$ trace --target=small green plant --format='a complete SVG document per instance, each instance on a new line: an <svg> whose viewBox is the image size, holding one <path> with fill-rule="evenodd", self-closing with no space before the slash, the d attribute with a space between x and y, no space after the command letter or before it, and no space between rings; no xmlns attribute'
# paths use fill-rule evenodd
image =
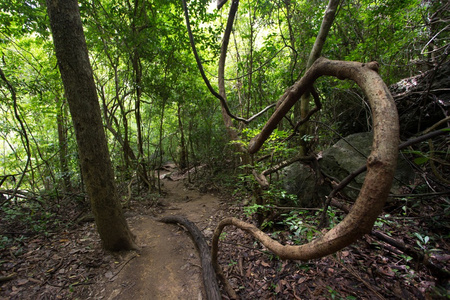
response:
<svg viewBox="0 0 450 300"><path fill-rule="evenodd" d="M0 240L0 249L4 249L8 248L11 243L12 243L12 239L10 239L10 238L6 236L2 236Z"/></svg>
<svg viewBox="0 0 450 300"><path fill-rule="evenodd" d="M264 221L262 225L261 224L261 229L269 229L273 227L274 223L273 221Z"/></svg>
<svg viewBox="0 0 450 300"><path fill-rule="evenodd" d="M333 289L332 287L328 286L327 287L328 291L330 295L331 299L339 299L339 292Z"/></svg>
<svg viewBox="0 0 450 300"><path fill-rule="evenodd" d="M430 239L429 236L422 236L420 233L414 232L414 236L417 237L418 241L417 239L416 243L424 252L428 252L427 245Z"/></svg>
<svg viewBox="0 0 450 300"><path fill-rule="evenodd" d="M254 204L244 207L244 213L247 217L251 217L254 214L258 212L260 212L264 210L264 206L262 205L257 204Z"/></svg>
<svg viewBox="0 0 450 300"><path fill-rule="evenodd" d="M237 265L237 261L231 260L229 264L227 265L231 267L232 266Z"/></svg>
<svg viewBox="0 0 450 300"><path fill-rule="evenodd" d="M396 226L396 223L389 219L392 216L389 214L385 214L385 215L378 217L373 226L384 230L387 235L391 235L391 233L390 231L386 231L386 228L390 228L391 227Z"/></svg>
<svg viewBox="0 0 450 300"><path fill-rule="evenodd" d="M299 269L306 272L310 270L311 268L309 264L303 264L297 263L296 265L298 269Z"/></svg>
<svg viewBox="0 0 450 300"><path fill-rule="evenodd" d="M227 233L225 232L221 232L220 237L219 235L219 240L222 241L224 241L226 239L227 235Z"/></svg>
<svg viewBox="0 0 450 300"><path fill-rule="evenodd" d="M305 223L305 221L314 216L308 216L302 211L292 211L288 214L283 214L284 218L285 217L283 221L278 224L286 225L290 233L291 233L289 237L293 240L295 244L301 244L305 241L307 242L312 240L317 232L315 228Z"/></svg>

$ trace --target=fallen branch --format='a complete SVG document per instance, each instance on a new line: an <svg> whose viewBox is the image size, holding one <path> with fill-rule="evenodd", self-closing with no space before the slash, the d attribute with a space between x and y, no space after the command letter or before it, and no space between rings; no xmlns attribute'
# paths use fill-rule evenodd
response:
<svg viewBox="0 0 450 300"><path fill-rule="evenodd" d="M388 236L381 232L375 230L370 233L380 240L387 243L392 246L398 249L404 253L411 257L417 262L421 263L430 270L431 274L436 277L440 281L447 281L450 277L450 272L444 269L437 266L433 263L429 259L428 255L424 255L423 253L416 250L400 241Z"/></svg>
<svg viewBox="0 0 450 300"><path fill-rule="evenodd" d="M178 224L183 226L187 229L191 236L199 252L202 267L202 271L204 286L207 297L208 300L220 300L221 298L220 290L218 285L213 266L211 261L211 257L210 250L203 235L196 225L187 219L183 217L177 216L168 216L170 217L165 217L159 220L159 222L174 224Z"/></svg>
<svg viewBox="0 0 450 300"><path fill-rule="evenodd" d="M292 158L284 161L283 161L276 165L268 169L265 170L260 174L265 176L273 173L294 163L294 162L301 161L311 161L315 159L315 157L311 156L297 155Z"/></svg>
<svg viewBox="0 0 450 300"><path fill-rule="evenodd" d="M18 276L17 275L16 273L12 273L12 274L4 276L0 276L0 283L6 282L14 279Z"/></svg>
<svg viewBox="0 0 450 300"><path fill-rule="evenodd" d="M446 280L450 278L450 272L437 266L430 261L428 257L423 254L423 253L416 250L413 247L406 245L402 242L391 237L390 237L383 233L375 230L374 230L369 234L388 244L394 247L404 253L413 258L414 261L421 263L430 270L431 274L440 280ZM350 209L347 205L337 201L333 199L332 205L339 208L344 212L348 213Z"/></svg>

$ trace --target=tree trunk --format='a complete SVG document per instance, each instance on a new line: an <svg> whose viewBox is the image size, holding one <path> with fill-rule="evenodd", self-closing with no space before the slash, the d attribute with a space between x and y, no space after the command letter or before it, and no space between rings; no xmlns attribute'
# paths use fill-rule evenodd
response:
<svg viewBox="0 0 450 300"><path fill-rule="evenodd" d="M178 103L177 112L180 134L180 142L179 163L179 168L182 170L186 168L187 168L188 164L186 143L185 141L184 130L182 120L181 109L181 105L182 104Z"/></svg>
<svg viewBox="0 0 450 300"><path fill-rule="evenodd" d="M315 61L320 57L322 49L324 45L329 31L334 21L336 13L340 0L330 0L326 9L322 23L320 28L306 65L306 70L308 70ZM311 96L309 92L305 92L302 96L300 103L300 114L301 119L305 118L309 112L309 104L311 100ZM308 123L304 123L299 129L299 134L300 138L310 133L309 132L308 127ZM300 145L300 149L299 153L302 155L306 155L308 151L305 139L301 139Z"/></svg>
<svg viewBox="0 0 450 300"><path fill-rule="evenodd" d="M65 116L66 118L64 101L58 97L56 102L57 106L57 111L56 115L57 121L58 141L59 147L59 153L60 171L62 175L63 183L63 191L66 192L70 191L72 188L67 158L68 153L67 136L65 122Z"/></svg>
<svg viewBox="0 0 450 300"><path fill-rule="evenodd" d="M73 0L47 0L46 2L58 64L69 105L75 130L83 178L90 201L95 220L104 248L108 250L128 250L137 248L132 234L123 215L119 199L116 190L113 171L109 157L105 133L103 127L92 69L90 64L77 1Z"/></svg>
<svg viewBox="0 0 450 300"><path fill-rule="evenodd" d="M151 183L150 185L147 169L147 164L144 154L141 115L141 108L140 104L142 92L142 71L141 58L139 49L140 49L139 35L140 31L137 27L141 14L146 14L144 3L141 8L139 0L135 0L133 6L133 18L131 23L132 37L136 40L136 44L133 42L133 51L131 57L133 71L136 96L135 103L135 113L137 134L138 162L137 168L145 188L151 188Z"/></svg>
<svg viewBox="0 0 450 300"><path fill-rule="evenodd" d="M218 72L218 81L219 93L226 102L225 77L225 70L227 51L230 37L234 21L237 11L239 4L239 0L232 0L232 1L225 31L223 38L222 43L219 61ZM222 115L230 140L234 141L238 140L238 134L236 130L233 126L232 120L230 116L227 112L224 106L222 104Z"/></svg>

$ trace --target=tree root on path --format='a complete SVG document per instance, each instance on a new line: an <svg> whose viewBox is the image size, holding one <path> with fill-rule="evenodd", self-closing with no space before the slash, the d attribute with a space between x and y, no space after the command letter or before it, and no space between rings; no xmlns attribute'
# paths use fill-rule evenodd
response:
<svg viewBox="0 0 450 300"><path fill-rule="evenodd" d="M160 222L174 224L178 224L183 226L187 229L191 236L198 250L200 256L202 268L203 281L206 294L208 300L220 300L221 296L214 269L212 264L211 255L210 249L203 235L196 225L187 219L183 217L177 216L170 216L157 220Z"/></svg>

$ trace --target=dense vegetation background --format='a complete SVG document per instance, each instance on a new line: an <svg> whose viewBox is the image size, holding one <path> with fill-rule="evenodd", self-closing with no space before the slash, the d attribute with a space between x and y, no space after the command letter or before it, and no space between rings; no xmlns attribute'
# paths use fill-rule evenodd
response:
<svg viewBox="0 0 450 300"><path fill-rule="evenodd" d="M251 198L255 183L245 159L237 152L236 141L231 142L222 116L220 103L210 92L201 77L189 43L181 1L148 1L80 0L79 4L111 159L119 190L129 202L130 187L137 199L142 191L156 197L162 192L157 169L167 162L174 162L182 170L201 166L201 171L190 180L205 188L211 182L229 188L241 199ZM76 221L77 213L88 207L73 128L56 60L45 4L41 1L0 1L0 78L0 201L2 218L17 227L12 234L1 234L0 248L9 248L29 234L50 232ZM226 98L232 113L247 119L277 101L281 94L305 73L307 61L322 21L327 2L323 1L270 0L264 1L241 1L231 35L225 71ZM417 0L350 1L344 0L340 4L321 54L330 59L365 62L378 61L380 74L387 86L428 71L448 69L449 2ZM261 171L297 154L299 145L305 143L310 154L317 154L348 134L371 130L370 115L364 96L352 82L322 79L315 85L324 107L314 118L305 135L299 135L292 131L301 114L300 107L296 107L277 129L250 167ZM448 223L442 223L449 213L448 170L449 152L448 137L431 144L418 144L404 153L422 177L404 190L421 194L448 192L435 203L446 213L436 221L442 226L434 240L448 240ZM208 78L216 91L221 40L228 17L228 4L218 11L213 3L202 0L192 0L188 4L195 43ZM402 127L402 141L417 135L448 116L448 98L433 98L430 88L413 104L402 109L413 107L414 126ZM241 144L245 146L260 130L274 110L269 110L248 124L233 121ZM266 204L276 206L281 203L295 206L296 198L286 194L274 175L272 188L262 193ZM420 208L421 202L406 197L398 206L407 215ZM429 241L430 232L418 232L416 236L422 245ZM413 79L397 85L400 95L403 88L416 85ZM268 208L252 205L246 212L267 212ZM435 115L429 112L430 105L440 113Z"/></svg>

